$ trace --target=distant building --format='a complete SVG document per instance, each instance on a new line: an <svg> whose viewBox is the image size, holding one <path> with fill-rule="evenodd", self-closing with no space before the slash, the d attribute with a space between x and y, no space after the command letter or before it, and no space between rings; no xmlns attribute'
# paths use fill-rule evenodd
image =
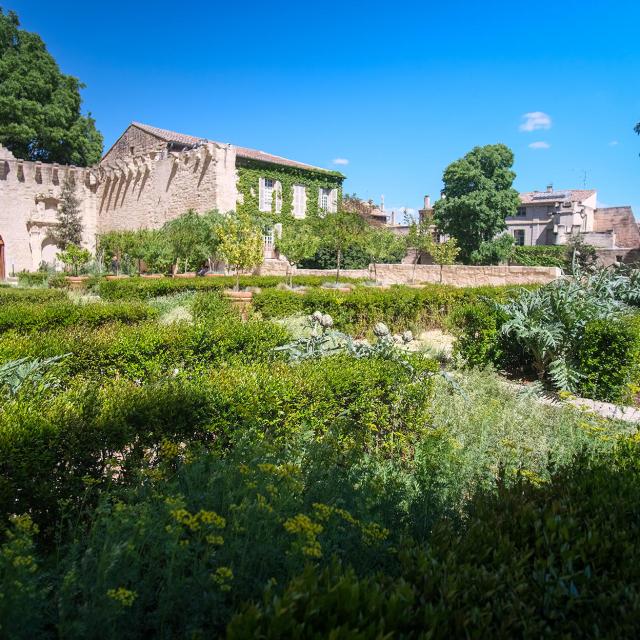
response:
<svg viewBox="0 0 640 640"><path fill-rule="evenodd" d="M506 218L507 228L513 236L516 245L525 246L548 245L565 245L573 235L580 235L585 242L597 248L601 259L605 263L635 260L640 249L640 234L631 206L605 207L597 207L597 190L555 190L550 184L546 190L521 193L517 215Z"/></svg>

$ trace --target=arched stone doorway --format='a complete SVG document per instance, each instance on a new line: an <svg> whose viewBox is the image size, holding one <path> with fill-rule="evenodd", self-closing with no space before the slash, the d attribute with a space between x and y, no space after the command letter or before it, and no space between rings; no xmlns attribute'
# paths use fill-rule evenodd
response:
<svg viewBox="0 0 640 640"><path fill-rule="evenodd" d="M5 261L5 247L4 242L2 236L0 236L0 282L6 278Z"/></svg>

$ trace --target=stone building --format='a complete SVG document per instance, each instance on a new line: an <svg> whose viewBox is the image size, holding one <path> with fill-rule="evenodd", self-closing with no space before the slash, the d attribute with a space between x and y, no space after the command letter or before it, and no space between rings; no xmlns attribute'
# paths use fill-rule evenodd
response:
<svg viewBox="0 0 640 640"><path fill-rule="evenodd" d="M597 190L554 190L550 184L545 191L536 191L519 194L521 203L515 216L508 217L506 221L508 230L514 236L515 244L523 246L544 245L565 245L571 236L579 234L586 243L596 247L603 262L608 263L615 261L635 261L640 245L640 235L632 209L628 206L603 208L597 206Z"/></svg>
<svg viewBox="0 0 640 640"><path fill-rule="evenodd" d="M18 160L5 148L0 147L0 279L13 272L37 269L42 262L54 263L57 250L48 238L48 232L56 222L61 186L68 174L74 182L81 205L84 228L83 245L94 251L97 236L108 231L159 227L190 209L203 213L215 209L225 213L238 210L268 212L299 217L321 210L336 211L342 194L343 174L260 151L178 133L134 122L125 131L95 167L83 168ZM265 258L273 257L273 236L271 231L265 230Z"/></svg>

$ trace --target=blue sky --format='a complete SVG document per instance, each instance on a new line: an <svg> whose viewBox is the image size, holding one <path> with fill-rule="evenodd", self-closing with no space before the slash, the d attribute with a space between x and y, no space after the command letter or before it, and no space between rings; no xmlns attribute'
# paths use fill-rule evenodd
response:
<svg viewBox="0 0 640 640"><path fill-rule="evenodd" d="M109 147L132 120L225 142L253 147L346 173L345 190L378 200L382 193L388 206L418 208L424 194L438 195L444 167L476 145L503 142L515 150L516 189L543 189L551 181L557 188L598 188L600 201L608 205L631 204L640 218L640 137L632 132L640 117L640 3L631 1L481 2L261 2L88 2L15 0L2 5L19 13L23 28L40 33L63 70L85 82L84 107L93 113ZM349 164L332 164L338 158Z"/></svg>

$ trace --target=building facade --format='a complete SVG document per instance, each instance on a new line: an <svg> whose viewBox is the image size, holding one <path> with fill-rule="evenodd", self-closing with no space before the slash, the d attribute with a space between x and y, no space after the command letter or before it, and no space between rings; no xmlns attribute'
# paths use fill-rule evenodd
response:
<svg viewBox="0 0 640 640"><path fill-rule="evenodd" d="M0 148L0 277L24 270L36 270L42 262L55 263L57 250L49 238L49 232L56 223L62 183L69 177L75 185L81 208L84 227L83 245L94 251L97 236L108 231L159 227L191 209L201 213L212 210L222 211L269 212L301 218L311 213L336 211L342 195L343 174L251 149L195 137L133 122L108 151L96 167L83 168L18 160L6 149ZM273 234L268 229L265 234L265 258L273 257Z"/></svg>
<svg viewBox="0 0 640 640"><path fill-rule="evenodd" d="M599 249L603 257L610 254L620 261L627 259L627 255L640 249L640 233L631 207L597 207L597 190L554 190L550 184L545 191L521 193L517 214L506 219L507 228L513 236L516 245L524 246L547 245L565 245L571 237L579 234L584 242Z"/></svg>

